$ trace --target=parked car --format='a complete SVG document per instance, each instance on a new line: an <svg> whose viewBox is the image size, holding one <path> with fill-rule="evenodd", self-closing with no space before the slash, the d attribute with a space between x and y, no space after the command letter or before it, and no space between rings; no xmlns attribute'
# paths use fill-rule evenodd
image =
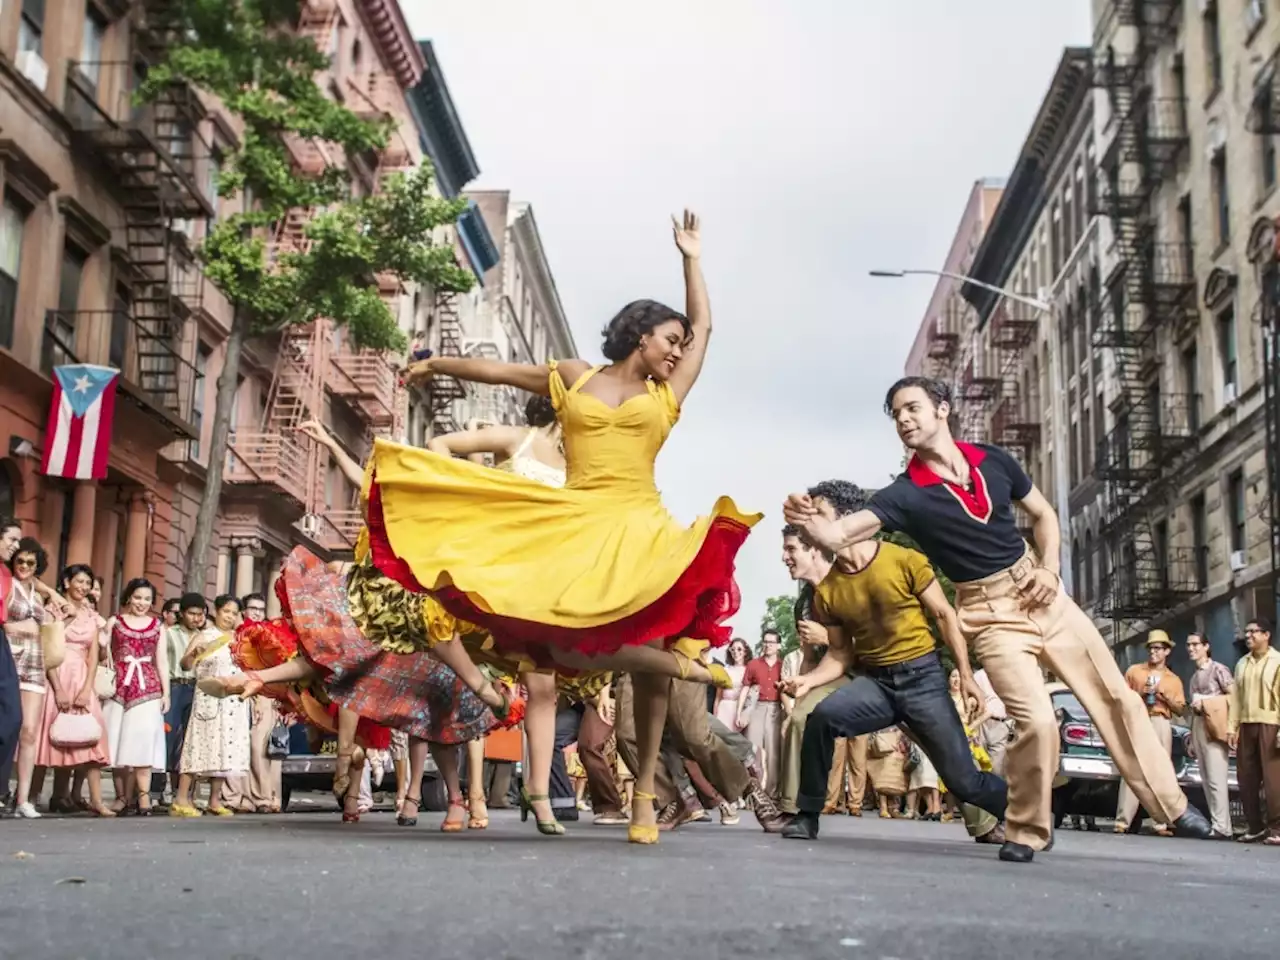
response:
<svg viewBox="0 0 1280 960"><path fill-rule="evenodd" d="M305 724L296 724L290 728L290 754L282 760L282 785L281 808L287 811L293 791L322 793L331 796L336 760L336 736L325 734ZM422 810L438 812L447 808L447 793L433 759L428 755L424 769L422 789ZM395 794L396 789L395 768L388 764L378 791Z"/></svg>
<svg viewBox="0 0 1280 960"><path fill-rule="evenodd" d="M1058 720L1061 740L1059 774L1054 783L1053 806L1055 827L1067 816L1087 816L1113 818L1117 813L1120 776L1097 729L1079 700L1063 683L1049 684L1049 691ZM1192 804L1205 811L1207 806L1198 763L1189 756L1190 728L1173 722L1172 760L1180 783ZM1228 779L1233 817L1240 817L1235 758L1233 754L1229 762ZM1140 828L1145 812L1141 810L1129 830L1134 833Z"/></svg>

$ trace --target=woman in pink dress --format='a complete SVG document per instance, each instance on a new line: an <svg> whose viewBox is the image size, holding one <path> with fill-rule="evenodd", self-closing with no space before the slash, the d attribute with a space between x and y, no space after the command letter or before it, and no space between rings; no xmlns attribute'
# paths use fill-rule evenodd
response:
<svg viewBox="0 0 1280 960"><path fill-rule="evenodd" d="M91 568L84 564L75 564L66 568L62 576L62 590L74 609L65 622L65 660L58 668L47 671L49 690L44 702L44 716L37 749L36 766L55 769L54 792L50 805L51 812L74 812L69 786L71 771L86 771L90 797L89 810L98 816L109 817L116 814L102 803L101 770L109 763L106 728L94 683L101 645L106 642L105 623L93 607L89 598L94 578ZM96 743L73 747L61 747L53 743L51 733L55 722L62 713L89 714L96 721L100 735Z"/></svg>
<svg viewBox="0 0 1280 960"><path fill-rule="evenodd" d="M717 689L714 711L715 716L734 732L739 729L737 723L738 699L743 689L742 685L747 663L751 660L751 651L745 640L736 637L728 647L725 660L725 669L734 683L731 689Z"/></svg>

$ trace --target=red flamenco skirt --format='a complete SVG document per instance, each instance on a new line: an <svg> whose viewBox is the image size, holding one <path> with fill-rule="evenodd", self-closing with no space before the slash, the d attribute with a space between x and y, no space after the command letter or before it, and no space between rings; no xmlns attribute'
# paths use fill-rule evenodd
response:
<svg viewBox="0 0 1280 960"><path fill-rule="evenodd" d="M367 520L373 564L386 576L413 592L430 592L451 615L489 630L497 647L505 653L525 656L542 666L551 666L545 650L555 647L589 656L608 655L624 646L646 644L658 639L670 643L684 637L707 641L712 647L729 644L733 630L724 623L740 609L740 593L733 576L735 557L751 530L748 525L725 515L714 518L692 562L661 597L636 612L612 622L588 627L568 627L501 615L481 608L469 595L448 583L429 591L420 584L406 562L395 554L386 533L379 485L371 483L367 507Z"/></svg>

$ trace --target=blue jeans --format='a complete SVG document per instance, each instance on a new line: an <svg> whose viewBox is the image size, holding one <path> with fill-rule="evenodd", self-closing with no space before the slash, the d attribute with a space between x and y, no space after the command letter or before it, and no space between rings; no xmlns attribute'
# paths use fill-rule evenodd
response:
<svg viewBox="0 0 1280 960"><path fill-rule="evenodd" d="M801 773L797 807L801 812L819 814L824 806L835 741L839 737L851 738L901 724L907 727L946 785L957 798L1003 819L1007 802L1007 785L1001 777L980 771L974 761L964 727L949 693L947 677L935 652L883 668L868 668L815 707L806 723L801 755Z"/></svg>
<svg viewBox="0 0 1280 960"><path fill-rule="evenodd" d="M184 739L192 708L195 686L191 683L170 682L170 707L164 718L166 727L166 767L169 772L179 772Z"/></svg>

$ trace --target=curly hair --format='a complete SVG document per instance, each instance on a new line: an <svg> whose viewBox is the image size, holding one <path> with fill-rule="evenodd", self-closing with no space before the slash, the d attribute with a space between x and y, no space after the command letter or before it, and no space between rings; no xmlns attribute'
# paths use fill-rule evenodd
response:
<svg viewBox="0 0 1280 960"><path fill-rule="evenodd" d="M37 577L43 575L48 566L48 554L37 539L25 535L20 540L18 545L8 562L11 571L15 570L15 563L20 556L27 554L33 556L36 562L35 573Z"/></svg>
<svg viewBox="0 0 1280 960"><path fill-rule="evenodd" d="M547 426L556 421L556 413L550 398L536 395L529 399L525 408L525 416L528 426L537 428Z"/></svg>
<svg viewBox="0 0 1280 960"><path fill-rule="evenodd" d="M678 321L683 329L685 344L692 338L692 325L685 315L656 301L646 299L630 302L613 317L601 333L604 339L602 351L606 359L612 362L621 362L631 355L639 346L643 336L653 331L657 326L670 321Z"/></svg>
<svg viewBox="0 0 1280 960"><path fill-rule="evenodd" d="M66 591L71 580L78 575L83 574L87 576L92 584L96 578L91 567L87 564L81 563L75 563L67 566L62 572L59 581L61 590Z"/></svg>
<svg viewBox="0 0 1280 960"><path fill-rule="evenodd" d="M725 662L729 665L734 665L733 656L734 647L739 647L743 653L742 665L746 665L752 658L752 651L750 645L742 637L735 637L729 645L726 651L726 657Z"/></svg>
<svg viewBox="0 0 1280 960"><path fill-rule="evenodd" d="M943 403L954 406L953 394L950 385L939 379L919 376L908 376L899 379L887 391L884 402L884 411L886 415L893 416L893 400L896 394L901 390L914 387L922 390L931 401L936 409Z"/></svg>
<svg viewBox="0 0 1280 960"><path fill-rule="evenodd" d="M134 594L139 590L144 589L149 591L151 598L150 604L154 604L157 594L154 586L151 581L143 577L138 577L130 580L125 586L121 594L121 606L126 608Z"/></svg>
<svg viewBox="0 0 1280 960"><path fill-rule="evenodd" d="M848 481L835 479L821 482L810 488L807 492L810 498L821 497L830 503L838 516L850 515L865 508L869 497L863 489Z"/></svg>

